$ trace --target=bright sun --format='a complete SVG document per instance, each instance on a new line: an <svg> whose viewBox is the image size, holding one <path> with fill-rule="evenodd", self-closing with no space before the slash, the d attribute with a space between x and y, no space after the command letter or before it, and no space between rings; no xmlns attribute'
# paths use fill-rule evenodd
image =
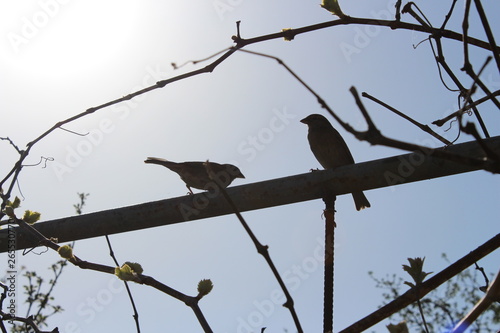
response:
<svg viewBox="0 0 500 333"><path fill-rule="evenodd" d="M49 75L55 78L67 75L73 75L92 68L98 68L100 64L109 61L109 57L116 56L116 54L130 36L137 31L136 22L137 12L136 5L126 1L92 1L76 2L64 0L47 0L34 2L25 1L11 2L11 8L2 8L1 20L4 39L4 56L11 67L21 70L25 70L45 76Z"/></svg>

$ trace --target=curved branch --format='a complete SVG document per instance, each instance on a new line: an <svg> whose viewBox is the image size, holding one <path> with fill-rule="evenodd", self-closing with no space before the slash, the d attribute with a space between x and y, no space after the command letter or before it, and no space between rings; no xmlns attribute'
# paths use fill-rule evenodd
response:
<svg viewBox="0 0 500 333"><path fill-rule="evenodd" d="M100 105L95 107L90 108L76 115L59 122L54 125L32 141L27 144L26 150L20 151L20 155L19 159L11 170L0 182L0 188L8 179L12 177L11 183L7 191L2 196L3 201L0 207L0 218L4 216L1 212L5 207L6 201L10 196L14 184L22 168L22 163L29 154L30 151L33 146L45 137L57 129L66 124L91 114L99 110L118 103L126 101L150 91L160 88L162 88L168 84L197 75L204 73L210 73L222 62L235 52L240 47L232 47L220 57L210 64L200 69L176 76L172 78L156 82L154 85L145 88L122 97Z"/></svg>
<svg viewBox="0 0 500 333"><path fill-rule="evenodd" d="M172 297L177 299L183 302L192 309L205 332L211 333L212 331L209 325L199 307L198 303L201 297L188 296L162 283L147 275L137 274L133 281L140 284L145 284L165 293ZM47 238L37 230L23 220L16 218L15 219L20 228L26 231L39 241L39 245L45 246L54 250L57 252L60 246L52 240ZM82 269L88 269L105 273L115 275L115 267L94 263L82 260L75 256L67 260Z"/></svg>
<svg viewBox="0 0 500 333"><path fill-rule="evenodd" d="M405 22L397 21L366 18L360 18L356 17L344 16L344 17L336 20L320 23L295 29L291 29L277 33L270 34L248 39L244 39L237 36L232 37L236 44L240 48L247 45L278 38L289 38L293 39L296 35L340 25L353 25L351 24L365 25L382 26L390 28L394 30L399 29L421 32L462 42L463 38L462 34L449 30L436 28ZM477 47L492 51L492 47L488 42L477 39L476 38L468 37L468 43ZM496 52L500 54L500 47L496 46Z"/></svg>

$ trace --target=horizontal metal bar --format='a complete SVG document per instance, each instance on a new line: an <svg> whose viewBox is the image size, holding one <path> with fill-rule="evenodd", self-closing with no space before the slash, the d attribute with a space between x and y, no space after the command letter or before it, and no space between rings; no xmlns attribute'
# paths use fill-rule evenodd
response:
<svg viewBox="0 0 500 333"><path fill-rule="evenodd" d="M368 190L473 171L478 168L433 157L430 149L428 154L419 152L380 159L332 169L313 172L227 188L227 192L241 212L289 204L322 198L328 194L340 195L361 190ZM224 215L232 213L231 209L222 195L218 193L201 193L86 214L37 223L34 227L45 236L55 238L60 242L64 242L120 233ZM470 157L480 157L485 155L476 141L446 147L446 151ZM15 227L10 227L10 234L15 233L15 249L21 249L37 246L36 239ZM9 232L5 227L0 233L0 252L6 252L8 248ZM490 149L500 155L500 136L485 140Z"/></svg>

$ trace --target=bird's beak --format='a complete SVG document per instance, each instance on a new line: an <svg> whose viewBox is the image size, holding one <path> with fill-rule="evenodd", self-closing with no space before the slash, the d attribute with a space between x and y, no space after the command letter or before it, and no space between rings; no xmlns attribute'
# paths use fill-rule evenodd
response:
<svg viewBox="0 0 500 333"><path fill-rule="evenodd" d="M307 120L306 119L308 118L304 118L299 121L302 123L307 124Z"/></svg>

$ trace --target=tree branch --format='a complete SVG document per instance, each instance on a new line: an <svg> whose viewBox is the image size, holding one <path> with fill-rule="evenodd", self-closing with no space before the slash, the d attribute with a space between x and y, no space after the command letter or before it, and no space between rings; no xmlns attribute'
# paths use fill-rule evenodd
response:
<svg viewBox="0 0 500 333"><path fill-rule="evenodd" d="M198 305L200 297L188 296L160 282L149 276L141 274L136 274L134 281L136 283L148 285L171 296L183 302L192 309L205 332L210 333L212 332ZM38 245L45 246L55 251L58 251L60 246L51 239L49 239L37 230L23 220L15 218L15 222L20 226L18 227L36 239ZM115 267L84 261L75 256L67 260L82 269L88 269L105 273L115 275Z"/></svg>
<svg viewBox="0 0 500 333"><path fill-rule="evenodd" d="M495 49L496 45L495 39L487 19L485 12L483 8L480 0L474 0L477 10L478 13L484 28L486 35L491 46ZM493 52L493 56L495 59L497 66L498 71L500 71L500 56L498 52Z"/></svg>
<svg viewBox="0 0 500 333"><path fill-rule="evenodd" d="M365 92L362 92L362 96L367 98L383 106L394 113L401 117L405 119L425 132L426 132L433 136L440 141L447 145L451 145L452 143L431 129L428 125L424 125L396 109L383 102L376 98Z"/></svg>
<svg viewBox="0 0 500 333"><path fill-rule="evenodd" d="M226 190L223 184L221 184L220 179L211 169L208 160L205 164L206 169L209 176L217 185L218 189L229 205L245 230L251 239L257 251L266 261L285 296L286 300L283 306L289 310L296 327L298 333L303 333L299 318L295 310L293 299L271 258L268 250L269 246L261 244L243 217L238 208Z"/></svg>
<svg viewBox="0 0 500 333"><path fill-rule="evenodd" d="M470 266L475 262L486 256L500 247L500 234L498 234L488 241L432 277L420 285L417 294L413 288L391 302L382 307L371 314L339 332L340 333L354 333L364 331L419 299L423 298L425 295Z"/></svg>
<svg viewBox="0 0 500 333"><path fill-rule="evenodd" d="M487 290L484 296L474 307L455 327L450 333L461 333L465 331L482 313L488 309L493 302L500 302L500 270L496 276L492 283Z"/></svg>
<svg viewBox="0 0 500 333"><path fill-rule="evenodd" d="M341 25L350 25L354 24L365 25L381 26L390 28L394 30L399 29L422 32L430 34L434 36L438 36L457 41L462 42L463 38L462 34L450 30L434 28L405 22L366 18L361 18L346 16L345 17L335 20L298 28L256 37L246 39L236 36L232 37L238 48L259 42L282 38L293 38L298 35L313 31ZM488 50L499 53L500 55L500 46L493 49L489 43L475 38L469 37L468 42L472 45Z"/></svg>

